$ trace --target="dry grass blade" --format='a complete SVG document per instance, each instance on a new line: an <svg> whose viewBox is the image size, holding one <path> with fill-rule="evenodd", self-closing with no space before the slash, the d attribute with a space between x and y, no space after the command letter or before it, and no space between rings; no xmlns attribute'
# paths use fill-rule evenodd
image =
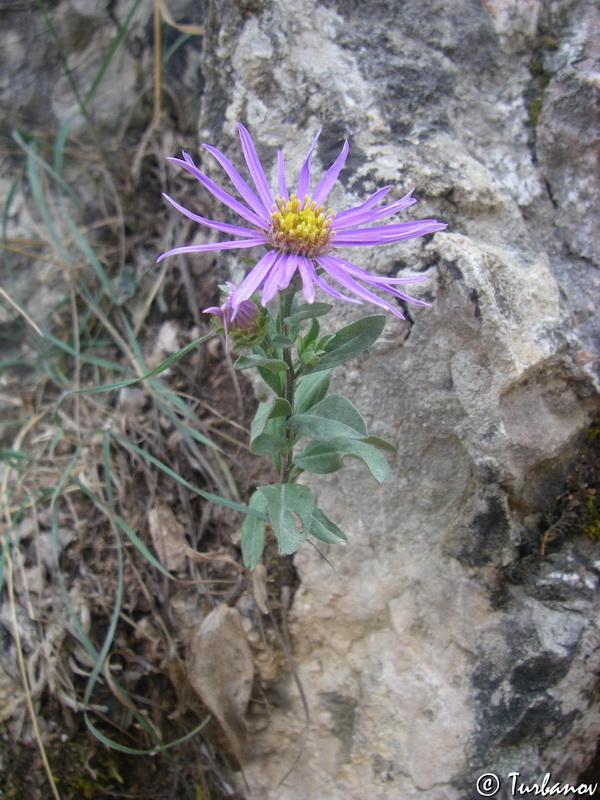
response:
<svg viewBox="0 0 600 800"><path fill-rule="evenodd" d="M39 336L44 336L41 330L27 313L24 309L22 309L0 286L0 295L20 314L35 331Z"/></svg>
<svg viewBox="0 0 600 800"><path fill-rule="evenodd" d="M166 0L155 0L155 5L158 9L163 20L172 27L181 32L191 35L204 35L204 25L189 25L177 23L174 21L168 9Z"/></svg>

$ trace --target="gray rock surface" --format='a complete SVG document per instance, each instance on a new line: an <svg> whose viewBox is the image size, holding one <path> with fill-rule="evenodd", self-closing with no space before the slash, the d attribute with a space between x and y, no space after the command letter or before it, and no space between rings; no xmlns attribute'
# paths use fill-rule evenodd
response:
<svg viewBox="0 0 600 800"><path fill-rule="evenodd" d="M371 431L392 440L399 447L388 481L379 489L358 465L313 486L319 505L349 533L349 546L327 550L338 574L309 546L295 557L302 582L291 611L292 645L312 718L307 732L299 695L291 679L282 679L268 724L256 724L245 772L257 797L284 800L474 799L479 774L520 772L522 779L576 780L595 752L600 713L592 694L598 665L600 551L583 537L567 541L512 583L505 580L527 542L535 541L597 403L598 218L595 212L600 184L593 163L598 145L598 9L589 2L412 1L234 2L213 3L205 48L205 88L199 136L240 159L234 122L247 124L273 177L275 149L283 147L289 170L297 170L315 130L322 127L314 169L326 169L349 137L350 157L330 200L333 208L349 206L388 182L400 193L414 186L421 203L410 215L446 219L449 230L432 238L351 253L362 267L389 275L417 269L428 274L419 295L433 304L429 309L408 308L406 325L390 318L386 342L338 373L337 384L365 414ZM354 307L338 307L337 322L357 316Z"/></svg>

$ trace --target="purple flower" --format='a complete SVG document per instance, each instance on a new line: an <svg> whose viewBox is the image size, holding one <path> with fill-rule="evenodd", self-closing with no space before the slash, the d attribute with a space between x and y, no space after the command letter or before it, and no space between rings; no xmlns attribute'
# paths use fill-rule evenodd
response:
<svg viewBox="0 0 600 800"><path fill-rule="evenodd" d="M203 313L209 313L221 319L225 335L226 345L227 350L229 347L229 331L244 330L251 333L256 324L258 312L258 308L252 299L245 299L238 303L235 303L237 290L234 284L230 282L226 282L225 286L220 287L226 291L226 296L224 301L221 306L209 307L203 310Z"/></svg>
<svg viewBox="0 0 600 800"><path fill-rule="evenodd" d="M207 219L188 210L166 195L166 199L185 216L205 226L240 238L226 241L175 247L159 256L158 261L172 254L264 246L268 248L230 298L231 321L237 317L243 303L262 286L262 304L266 305L278 292L287 288L296 274L300 275L304 297L308 303L314 302L316 285L333 297L355 303L365 300L404 318L400 310L374 293L371 288L387 292L400 299L420 305L428 305L400 291L396 285L422 280L424 276L389 278L375 275L337 255L337 248L391 243L443 230L447 225L430 219L364 227L370 223L392 215L417 202L410 192L400 199L384 205L376 205L388 193L389 186L383 187L358 206L336 213L323 206L348 156L348 142L344 144L341 152L311 193L310 188L310 164L319 133L315 136L301 169L296 192L290 193L286 184L283 155L278 153L278 194L273 195L249 133L243 125L238 124L243 153L254 187L250 186L226 157L213 146L203 145L220 164L243 202L228 193L197 168L190 156L184 151L182 159L169 158L194 175L209 192L249 224L245 227ZM324 273L353 295L349 297L327 282L323 277Z"/></svg>

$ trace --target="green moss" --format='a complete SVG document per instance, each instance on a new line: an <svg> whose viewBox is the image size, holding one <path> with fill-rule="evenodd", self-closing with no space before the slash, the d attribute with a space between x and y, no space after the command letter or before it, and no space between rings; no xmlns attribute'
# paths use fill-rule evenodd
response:
<svg viewBox="0 0 600 800"><path fill-rule="evenodd" d="M552 35L547 34L541 36L539 40L539 45L542 49L552 51L556 50L558 47L558 42Z"/></svg>
<svg viewBox="0 0 600 800"><path fill-rule="evenodd" d="M533 126L537 125L541 111L543 103L543 93L530 102L528 109L528 119L529 123Z"/></svg>
<svg viewBox="0 0 600 800"><path fill-rule="evenodd" d="M559 541L569 535L585 535L595 542L600 542L600 415L593 420L589 427L584 441L570 471L567 476L563 490L557 499L556 506L551 517L551 523L546 529L541 538L541 551L543 555L550 543Z"/></svg>
<svg viewBox="0 0 600 800"><path fill-rule="evenodd" d="M545 73L542 61L539 59L535 59L530 62L529 68L532 76L541 76L545 74Z"/></svg>
<svg viewBox="0 0 600 800"><path fill-rule="evenodd" d="M545 66L544 53L555 50L558 46L555 38L547 34L543 34L538 39L529 64L529 71L531 75L531 83L528 92L528 121L531 126L536 126L539 120L544 99L545 91L549 84L551 79L551 74Z"/></svg>
<svg viewBox="0 0 600 800"><path fill-rule="evenodd" d="M535 126L539 120L544 98L545 91L550 82L551 75L545 68L541 59L535 58L530 62L529 69L537 90L536 94L530 101L528 107L528 120L531 125Z"/></svg>
<svg viewBox="0 0 600 800"><path fill-rule="evenodd" d="M600 541L600 513L598 509L596 489L591 489L588 493L585 504L588 516L588 523L583 527L583 531L588 537L594 541Z"/></svg>
<svg viewBox="0 0 600 800"><path fill-rule="evenodd" d="M588 433L588 438L590 442L593 442L600 437L600 417L599 415L590 426Z"/></svg>

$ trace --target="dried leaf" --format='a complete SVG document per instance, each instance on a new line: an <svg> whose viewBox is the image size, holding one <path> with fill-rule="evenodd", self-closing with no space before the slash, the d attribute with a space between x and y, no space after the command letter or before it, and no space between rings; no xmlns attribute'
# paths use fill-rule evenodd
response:
<svg viewBox="0 0 600 800"><path fill-rule="evenodd" d="M244 718L250 697L254 674L253 661L241 618L237 610L221 604L206 616L191 639L188 669L190 682L205 704L219 721L237 758L241 761L241 752L246 736L246 724Z"/></svg>
<svg viewBox="0 0 600 800"><path fill-rule="evenodd" d="M243 567L224 551L218 551L202 553L197 551L186 545L185 552L190 560L196 563L203 563L215 561L222 561L234 567L239 573L243 572Z"/></svg>
<svg viewBox="0 0 600 800"><path fill-rule="evenodd" d="M252 582L254 599L258 607L263 614L269 614L268 603L268 598L266 582L267 576L265 565L260 562L252 572Z"/></svg>
<svg viewBox="0 0 600 800"><path fill-rule="evenodd" d="M184 568L188 546L185 537L184 528L178 521L172 511L166 505L150 511L149 516L149 527L153 545L159 560L168 571L177 571Z"/></svg>

